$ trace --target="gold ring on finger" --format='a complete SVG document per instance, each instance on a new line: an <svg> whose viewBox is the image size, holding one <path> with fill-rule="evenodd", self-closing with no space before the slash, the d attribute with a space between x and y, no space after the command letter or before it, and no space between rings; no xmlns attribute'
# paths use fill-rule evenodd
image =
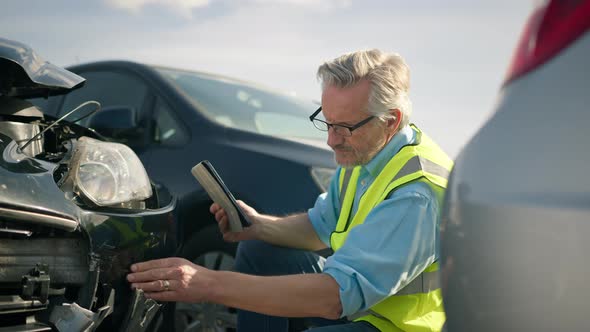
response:
<svg viewBox="0 0 590 332"><path fill-rule="evenodd" d="M169 291L170 289L170 282L167 280L163 280L163 285L164 291Z"/></svg>

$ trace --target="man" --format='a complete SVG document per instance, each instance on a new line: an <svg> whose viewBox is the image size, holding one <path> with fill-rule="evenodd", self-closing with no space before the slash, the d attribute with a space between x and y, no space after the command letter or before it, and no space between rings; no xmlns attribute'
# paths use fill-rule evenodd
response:
<svg viewBox="0 0 590 332"><path fill-rule="evenodd" d="M319 196L314 206L308 212L284 217L263 216L243 202L238 202L254 224L240 232L229 232L226 213L215 203L211 207L226 241L241 241L236 258L236 272L212 271L178 258L172 258L135 264L129 277L134 287L143 289L148 297L158 300L192 302L208 301L238 308L238 329L245 331L286 331L288 327L287 317L320 317L313 331L439 331L444 323L444 314L438 280L438 220L443 192L452 163L436 144L409 122L412 107L409 98L409 69L399 55L370 50L346 54L320 66L318 76L322 84L322 106L310 118L318 129L328 131L328 142L340 167L333 178L328 192ZM312 252L329 246L336 252L326 260Z"/></svg>

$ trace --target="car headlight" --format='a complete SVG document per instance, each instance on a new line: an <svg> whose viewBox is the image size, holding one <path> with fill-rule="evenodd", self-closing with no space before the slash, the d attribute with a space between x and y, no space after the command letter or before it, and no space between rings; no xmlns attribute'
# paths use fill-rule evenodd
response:
<svg viewBox="0 0 590 332"><path fill-rule="evenodd" d="M74 191L90 200L98 206L109 206L127 202L144 200L152 195L151 183L143 165L135 153L128 147L123 144L104 142L87 137L83 137L78 140L70 165L71 175L73 179Z"/></svg>
<svg viewBox="0 0 590 332"><path fill-rule="evenodd" d="M327 192L331 179L335 172L335 169L318 167L312 167L311 170L311 174L313 179L323 192Z"/></svg>

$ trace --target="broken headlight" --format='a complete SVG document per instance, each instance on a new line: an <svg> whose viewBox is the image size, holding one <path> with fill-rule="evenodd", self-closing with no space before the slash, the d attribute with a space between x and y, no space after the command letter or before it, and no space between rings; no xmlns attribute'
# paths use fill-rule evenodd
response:
<svg viewBox="0 0 590 332"><path fill-rule="evenodd" d="M147 174L143 165L135 153L128 147L122 144L104 142L87 137L83 137L78 140L69 165L70 170L69 179L73 185L73 191L80 196L86 198L98 206L111 206L128 202L145 200L152 195L151 185Z"/></svg>

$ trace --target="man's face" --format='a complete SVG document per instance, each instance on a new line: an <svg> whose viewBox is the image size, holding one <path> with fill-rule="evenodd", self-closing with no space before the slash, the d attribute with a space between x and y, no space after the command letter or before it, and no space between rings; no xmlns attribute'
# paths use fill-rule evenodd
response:
<svg viewBox="0 0 590 332"><path fill-rule="evenodd" d="M346 137L335 134L332 129L328 129L328 145L334 150L336 162L343 167L348 167L366 164L382 149L389 139L387 128L383 123L375 119L365 125L353 131L351 137ZM333 124L339 124L351 126L365 119L370 115L367 111L370 88L370 81L364 80L351 87L345 88L340 88L332 86L327 86L324 90L322 96L322 112L327 122Z"/></svg>

